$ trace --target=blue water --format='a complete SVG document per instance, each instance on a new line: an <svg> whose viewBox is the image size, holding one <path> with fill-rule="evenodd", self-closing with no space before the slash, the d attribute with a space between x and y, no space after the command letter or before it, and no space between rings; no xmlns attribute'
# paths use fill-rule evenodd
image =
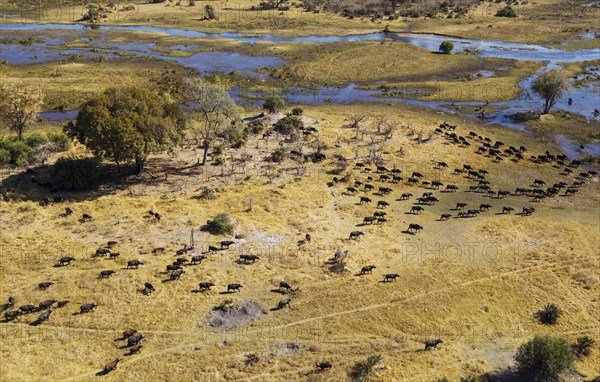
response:
<svg viewBox="0 0 600 382"><path fill-rule="evenodd" d="M280 37L271 35L251 36L235 32L219 33L215 34L172 28L145 26L101 26L98 31L115 30L156 32L168 35L193 38L229 39L251 44L263 41L302 43L324 43L342 41L363 41L388 39L421 47L436 52L442 40L452 40L456 51L461 51L465 48L473 49L479 56L543 62L547 65L534 75L523 80L520 84L523 92L517 99L503 102L490 103L497 111L486 116L486 123L496 123L518 129L525 127L510 120L509 115L514 113L539 109L543 102L529 90L532 82L542 71L556 66L560 63L587 61L600 59L600 49L566 51L530 44L455 38L431 34L389 33L375 33L341 36ZM169 57L155 51L156 44L131 42L123 43L109 42L107 36L89 40L90 45L99 51L92 52L90 48L50 49L73 39L74 33L86 31L87 26L76 24L0 24L0 36L5 37L16 31L40 31L37 36L45 39L45 44L19 45L0 44L0 59L15 63L41 62L59 59L69 55L113 57L120 52L175 61L185 67L192 68L203 74L214 72L235 72L245 77L264 78L269 77L256 71L261 68L284 65L285 61L281 58L268 56L253 56L223 52L200 52L187 57ZM379 91L360 89L353 83L340 88L319 86L312 90L291 86L283 93L290 103L305 104L315 104L324 102L349 103L391 100L448 112L459 106L472 119L472 111L480 104L475 102L449 102L444 100L444 94L439 95L435 101L422 101L390 96L386 96ZM574 89L557 103L555 107L585 116L589 120L599 120L593 115L594 109L600 109L600 81L596 72L585 86ZM232 97L238 102L255 103L246 99L247 95L262 97L266 95L236 89L231 90ZM42 113L43 117L56 120L73 118L75 111L64 113ZM66 39L44 37L43 31L48 29L65 31L60 36ZM199 45L172 45L172 50L190 50ZM469 81L452 91L469 91ZM504 89L489 89L490 97ZM573 101L572 106L567 103L569 96Z"/></svg>

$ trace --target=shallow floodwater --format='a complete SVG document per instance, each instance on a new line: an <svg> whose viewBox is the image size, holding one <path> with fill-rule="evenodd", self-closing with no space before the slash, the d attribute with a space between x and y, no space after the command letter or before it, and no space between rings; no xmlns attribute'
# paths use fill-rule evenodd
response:
<svg viewBox="0 0 600 382"><path fill-rule="evenodd" d="M488 104L497 111L486 115L486 123L496 123L518 129L524 129L523 125L514 122L508 117L514 113L539 109L543 101L529 90L532 82L544 70L565 63L595 60L600 59L600 49L566 51L530 44L456 38L431 34L397 33L376 33L342 36L279 37L270 35L251 36L233 32L215 34L172 28L164 28L148 26L103 26L98 27L99 32L114 30L156 32L171 36L230 39L252 44L260 41L306 43L323 43L341 41L361 41L390 39L436 51L443 40L452 40L458 52L467 47L481 56L520 60L529 60L548 63L537 73L521 81L522 94L513 100ZM71 55L112 57L125 53L175 61L183 66L194 69L201 73L220 72L226 73L235 72L246 77L268 78L268 76L257 72L259 68L284 65L285 61L279 57L261 56L249 56L236 53L218 52L199 52L187 57L168 57L155 50L156 44L129 42L121 43L109 41L105 36L92 40L82 40L90 46L85 48L55 49L66 40L59 38L47 38L43 32L48 29L64 31L60 36L71 41L74 33L86 31L90 27L78 24L0 24L1 37L8 37L12 31L39 31L38 37L44 38L45 42L28 45L0 44L0 59L15 63L41 62L59 59ZM325 102L344 103L391 100L448 112L461 109L471 111L481 103L475 102L450 102L443 99L432 101L420 101L386 95L377 90L360 89L353 83L340 88L320 86L310 89L289 87L284 94L291 103L312 104ZM556 103L556 108L583 115L587 120L599 120L599 116L593 114L595 109L600 110L600 81L596 71L584 86L573 89ZM250 92L238 88L232 90L232 96L239 102L252 103L258 101L248 101L246 96L262 96L262 94ZM41 116L52 120L71 119L77 111L41 113ZM199 45L171 45L172 50L191 50ZM483 71L480 76L488 77L495 74ZM466 113L467 117L474 118L472 113ZM598 153L594 147L589 152ZM574 155L576 151L566 148ZM573 102L568 104L569 96Z"/></svg>

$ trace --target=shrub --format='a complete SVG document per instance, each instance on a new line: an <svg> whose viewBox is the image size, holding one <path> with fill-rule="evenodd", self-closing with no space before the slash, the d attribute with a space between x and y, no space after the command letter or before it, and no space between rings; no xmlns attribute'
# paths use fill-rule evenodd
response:
<svg viewBox="0 0 600 382"><path fill-rule="evenodd" d="M60 133L49 133L47 134L48 140L55 147L56 151L65 151L69 150L71 145L71 141L67 135L63 133L59 132Z"/></svg>
<svg viewBox="0 0 600 382"><path fill-rule="evenodd" d="M282 149L278 148L273 151L269 157L269 161L276 163L278 163L282 162L285 158L285 153Z"/></svg>
<svg viewBox="0 0 600 382"><path fill-rule="evenodd" d="M268 97L265 101L262 107L272 113L276 112L282 109L286 104L284 98L275 95Z"/></svg>
<svg viewBox="0 0 600 382"><path fill-rule="evenodd" d="M252 134L254 135L259 133L264 130L264 125L262 120L255 120L246 125L245 129L245 133L248 134Z"/></svg>
<svg viewBox="0 0 600 382"><path fill-rule="evenodd" d="M509 5L508 5L503 8L497 11L496 16L497 17L517 17L516 11Z"/></svg>
<svg viewBox="0 0 600 382"><path fill-rule="evenodd" d="M4 165L9 163L11 159L11 156L9 151L3 148L1 149L0 150L0 165Z"/></svg>
<svg viewBox="0 0 600 382"><path fill-rule="evenodd" d="M479 377L471 374L469 376L463 377L460 378L460 382L483 382L482 378Z"/></svg>
<svg viewBox="0 0 600 382"><path fill-rule="evenodd" d="M554 304L546 304L543 309L536 313L536 314L539 319L543 324L552 325L556 324L562 314L562 310L558 306Z"/></svg>
<svg viewBox="0 0 600 382"><path fill-rule="evenodd" d="M25 142L29 147L34 148L38 146L40 146L47 143L48 142L48 138L46 136L39 133L34 133L32 134L31 134L25 138Z"/></svg>
<svg viewBox="0 0 600 382"><path fill-rule="evenodd" d="M303 109L298 107L294 108L293 108L290 115L299 116L303 115Z"/></svg>
<svg viewBox="0 0 600 382"><path fill-rule="evenodd" d="M573 365L575 358L575 354L567 340L563 338L549 335L536 335L534 338L520 347L515 355L515 359L520 370L521 371L534 379L543 381L555 379L561 372L569 368Z"/></svg>
<svg viewBox="0 0 600 382"><path fill-rule="evenodd" d="M588 336L584 336L577 338L576 342L571 345L574 351L576 356L579 358L587 356L591 353L591 349L595 343L594 339Z"/></svg>
<svg viewBox="0 0 600 382"><path fill-rule="evenodd" d="M77 159L67 158L60 158L53 166L50 174L53 184L58 188L63 190L76 191L90 189L98 184L100 177L98 160L94 158L81 158Z"/></svg>
<svg viewBox="0 0 600 382"><path fill-rule="evenodd" d="M303 128L304 126L303 122L296 116L287 116L276 122L273 126L274 130L279 133L285 135L292 135L297 134L299 130Z"/></svg>
<svg viewBox="0 0 600 382"><path fill-rule="evenodd" d="M224 213L220 213L207 223L207 230L212 234L224 234L231 233L233 229L233 224L228 214Z"/></svg>
<svg viewBox="0 0 600 382"><path fill-rule="evenodd" d="M218 16L215 9L212 5L208 4L204 6L205 15L205 19L210 20L218 20Z"/></svg>
<svg viewBox="0 0 600 382"><path fill-rule="evenodd" d="M370 355L366 360L358 362L355 364L350 374L351 379L356 382L362 382L367 381L370 373L374 365L381 361L381 355Z"/></svg>
<svg viewBox="0 0 600 382"><path fill-rule="evenodd" d="M439 47L439 51L444 52L442 53L449 54L454 48L454 44L450 41L446 40L442 42Z"/></svg>
<svg viewBox="0 0 600 382"><path fill-rule="evenodd" d="M9 139L8 140L0 141L0 149L8 152L10 158L8 163L15 164L21 166L31 160L33 149L23 141L16 141Z"/></svg>
<svg viewBox="0 0 600 382"><path fill-rule="evenodd" d="M195 198L199 198L198 199L212 200L216 199L218 196L215 190L211 188L205 187L204 187L200 194Z"/></svg>

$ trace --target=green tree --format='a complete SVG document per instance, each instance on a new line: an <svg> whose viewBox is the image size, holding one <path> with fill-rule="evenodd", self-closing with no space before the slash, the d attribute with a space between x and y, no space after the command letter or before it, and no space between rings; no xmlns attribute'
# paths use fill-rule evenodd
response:
<svg viewBox="0 0 600 382"><path fill-rule="evenodd" d="M233 230L233 223L231 219L227 213L221 213L217 215L211 220L209 222L208 220L207 229L211 234L222 234L231 233Z"/></svg>
<svg viewBox="0 0 600 382"><path fill-rule="evenodd" d="M497 17L517 17L516 11L509 5L508 5L503 8L497 11L496 16Z"/></svg>
<svg viewBox="0 0 600 382"><path fill-rule="evenodd" d="M198 141L200 141L200 145L203 150L202 165L206 163L208 152L211 146L216 142L220 140L227 140L227 137L239 137L231 130L233 125L242 129L239 123L239 119L238 107L228 94L227 90L216 85L213 85L200 78L195 78L186 80L187 100L190 104L192 108L191 117L189 121L192 132Z"/></svg>
<svg viewBox="0 0 600 382"><path fill-rule="evenodd" d="M444 52L442 53L449 54L454 48L454 44L450 41L446 40L442 42L439 47L439 51Z"/></svg>
<svg viewBox="0 0 600 382"><path fill-rule="evenodd" d="M19 142L23 137L23 133L28 125L37 118L37 114L41 111L41 106L43 102L43 95L39 88L28 88L21 85L15 86L0 86L0 121L4 121L8 123L10 129L17 132Z"/></svg>
<svg viewBox="0 0 600 382"><path fill-rule="evenodd" d="M544 99L544 103L543 114L547 114L555 104L557 100L563 96L564 91L568 90L570 86L566 79L562 70L556 69L552 69L545 72L535 79L532 85L532 89L540 98Z"/></svg>
<svg viewBox="0 0 600 382"><path fill-rule="evenodd" d="M143 171L146 160L150 154L161 152L179 142L184 125L182 114L176 104L168 103L165 98L141 88L133 87L131 88L110 88L100 95L83 104L79 112L75 123L71 122L65 126L65 133L72 138L75 138L100 158L107 158L115 162L119 169L121 163L135 161L135 173L139 174Z"/></svg>
<svg viewBox="0 0 600 382"><path fill-rule="evenodd" d="M302 121L299 117L293 115L289 115L281 119L274 124L273 127L275 131L281 134L291 136L293 137L299 134L299 131L304 127L304 123Z"/></svg>
<svg viewBox="0 0 600 382"><path fill-rule="evenodd" d="M264 101L263 108L269 111L270 113L274 113L280 110L285 107L286 103L285 104L285 99L279 96L274 95L269 97Z"/></svg>
<svg viewBox="0 0 600 382"><path fill-rule="evenodd" d="M572 366L575 360L575 354L571 346L566 339L559 337L548 335L536 335L534 338L520 347L515 355L515 359L520 370L531 377L536 381L548 381L556 378L558 374Z"/></svg>

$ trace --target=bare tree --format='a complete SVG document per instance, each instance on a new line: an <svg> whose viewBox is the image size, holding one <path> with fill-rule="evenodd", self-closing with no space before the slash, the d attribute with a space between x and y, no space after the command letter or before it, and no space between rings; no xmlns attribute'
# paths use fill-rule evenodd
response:
<svg viewBox="0 0 600 382"><path fill-rule="evenodd" d="M397 126L393 123L389 123L386 127L382 132L383 136L384 136L384 140L390 140L397 129Z"/></svg>
<svg viewBox="0 0 600 382"><path fill-rule="evenodd" d="M377 116L375 119L374 124L377 134L381 134L382 129L385 124L386 124L387 120L384 116Z"/></svg>
<svg viewBox="0 0 600 382"><path fill-rule="evenodd" d="M367 115L365 114L354 114L352 115L347 115L346 118L350 123L349 126L351 128L358 128L361 123L366 119Z"/></svg>
<svg viewBox="0 0 600 382"><path fill-rule="evenodd" d="M213 85L200 78L187 79L185 83L187 94L187 99L192 108L190 123L190 127L193 133L198 140L203 151L202 161L201 165L205 165L208 152L212 144L222 136L223 136L226 130L239 121L238 108L234 101L231 99L226 89Z"/></svg>

